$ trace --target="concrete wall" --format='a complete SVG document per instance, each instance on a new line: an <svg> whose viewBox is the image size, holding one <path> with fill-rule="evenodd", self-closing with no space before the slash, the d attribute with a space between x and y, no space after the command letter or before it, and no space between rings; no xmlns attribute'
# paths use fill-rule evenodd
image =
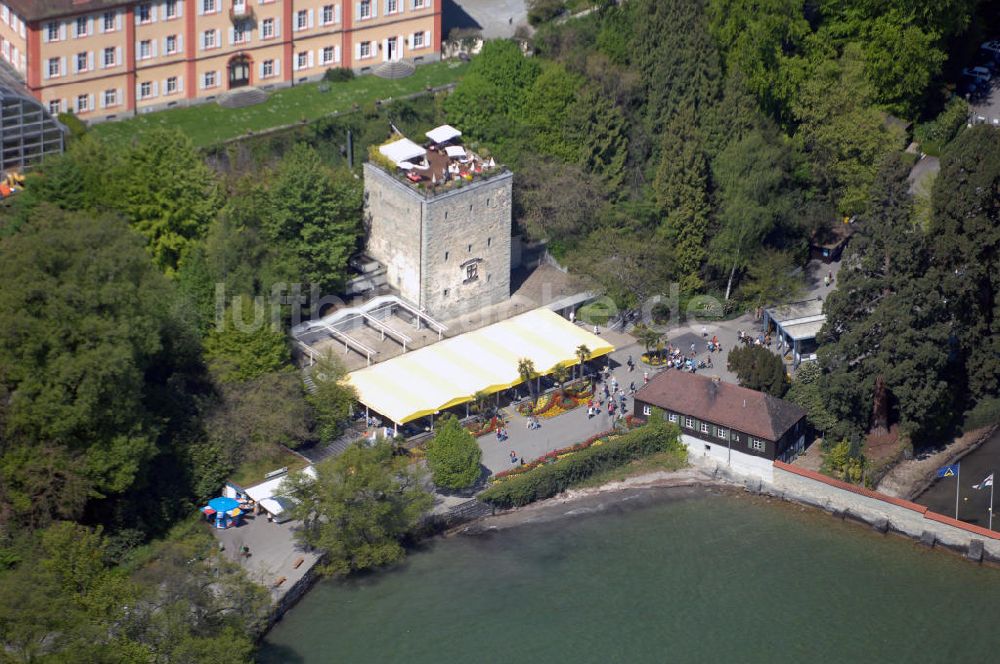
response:
<svg viewBox="0 0 1000 664"><path fill-rule="evenodd" d="M421 303L433 317L446 320L505 301L510 297L511 233L511 206L512 174L506 173L485 180L481 180L436 196L425 204ZM478 276L472 280L467 278L468 264L475 262Z"/></svg>
<svg viewBox="0 0 1000 664"><path fill-rule="evenodd" d="M728 446L724 441L710 442L682 433L681 440L687 448L690 461L704 467L722 467L739 476L749 476L767 482L771 482L773 478L773 466L770 460L738 451L735 447L730 451Z"/></svg>

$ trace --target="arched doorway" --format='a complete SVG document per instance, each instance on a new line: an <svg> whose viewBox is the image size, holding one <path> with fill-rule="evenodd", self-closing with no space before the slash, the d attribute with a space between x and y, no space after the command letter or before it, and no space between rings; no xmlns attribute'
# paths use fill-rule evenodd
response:
<svg viewBox="0 0 1000 664"><path fill-rule="evenodd" d="M228 73L229 89L233 89L250 85L251 69L251 61L249 57L245 55L236 55L230 61L228 67Z"/></svg>

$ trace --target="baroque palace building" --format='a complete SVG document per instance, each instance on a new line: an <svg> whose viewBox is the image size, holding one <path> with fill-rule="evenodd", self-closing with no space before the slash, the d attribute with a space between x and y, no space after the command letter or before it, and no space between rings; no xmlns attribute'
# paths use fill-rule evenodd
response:
<svg viewBox="0 0 1000 664"><path fill-rule="evenodd" d="M327 69L342 67L366 72L386 61L407 60L418 63L440 59L441 0L0 0L0 60L23 80L27 90L53 113L70 111L87 121L108 120L143 112L215 99L221 93L247 85L268 88L319 79Z"/></svg>

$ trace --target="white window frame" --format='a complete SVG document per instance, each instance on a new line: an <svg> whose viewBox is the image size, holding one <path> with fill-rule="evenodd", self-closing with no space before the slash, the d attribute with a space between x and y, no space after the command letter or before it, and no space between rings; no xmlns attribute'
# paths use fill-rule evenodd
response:
<svg viewBox="0 0 1000 664"><path fill-rule="evenodd" d="M252 29L249 28L245 22L239 22L233 26L233 44L245 44L250 42Z"/></svg>
<svg viewBox="0 0 1000 664"><path fill-rule="evenodd" d="M372 46L372 41L360 41L359 44L359 59L365 59L373 57Z"/></svg>
<svg viewBox="0 0 1000 664"><path fill-rule="evenodd" d="M378 0L360 0L359 5L359 20L367 20L373 18L373 11L374 3ZM367 7L367 14L366 10Z"/></svg>
<svg viewBox="0 0 1000 664"><path fill-rule="evenodd" d="M76 38L86 38L89 34L88 28L89 26L89 18L85 16L80 16L76 18L75 23L74 30ZM82 32L81 29L81 24L82 26Z"/></svg>
<svg viewBox="0 0 1000 664"><path fill-rule="evenodd" d="M330 64L336 62L336 54L334 46L326 46L321 49L321 64L325 65ZM329 58L326 56L329 55Z"/></svg>
<svg viewBox="0 0 1000 664"><path fill-rule="evenodd" d="M139 83L139 98L143 100L148 99L153 97L153 89L152 82L148 81Z"/></svg>
<svg viewBox="0 0 1000 664"><path fill-rule="evenodd" d="M221 0L201 0L201 6L203 14L212 14L216 13L220 11L221 5Z"/></svg>
<svg viewBox="0 0 1000 664"><path fill-rule="evenodd" d="M295 65L296 70L302 70L308 68L308 51L303 51L296 53L295 58Z"/></svg>
<svg viewBox="0 0 1000 664"><path fill-rule="evenodd" d="M335 23L336 16L335 5L331 4L326 4L321 9L321 21L323 25L330 25Z"/></svg>
<svg viewBox="0 0 1000 664"><path fill-rule="evenodd" d="M171 95L179 92L178 81L178 76L171 76L166 78L164 82L164 95Z"/></svg>
<svg viewBox="0 0 1000 664"><path fill-rule="evenodd" d="M413 34L412 45L411 49L417 49L426 47L424 36L425 38L425 34L422 30Z"/></svg>
<svg viewBox="0 0 1000 664"><path fill-rule="evenodd" d="M204 72L202 77L203 85L204 89L209 89L214 88L218 86L218 75L216 71L213 70Z"/></svg>
<svg viewBox="0 0 1000 664"><path fill-rule="evenodd" d="M764 452L766 448L765 442L757 438L751 437L748 442L748 445L752 450Z"/></svg>
<svg viewBox="0 0 1000 664"><path fill-rule="evenodd" d="M693 418L689 417L685 417L685 428L692 429L694 428L694 422Z"/></svg>
<svg viewBox="0 0 1000 664"><path fill-rule="evenodd" d="M164 44L164 55L176 55L179 51L179 42L178 35L174 34L165 37ZM171 47L171 41L173 42Z"/></svg>
<svg viewBox="0 0 1000 664"><path fill-rule="evenodd" d="M270 78L275 75L274 64L274 59L267 59L262 62L261 77L264 78Z"/></svg>
<svg viewBox="0 0 1000 664"><path fill-rule="evenodd" d="M81 113L89 112L92 110L89 106L89 94L81 94L77 96L75 102L75 108L76 112Z"/></svg>
<svg viewBox="0 0 1000 664"><path fill-rule="evenodd" d="M209 50L219 48L219 44L217 38L217 33L215 29L211 29L203 32L203 41L205 50Z"/></svg>
<svg viewBox="0 0 1000 664"><path fill-rule="evenodd" d="M48 78L56 78L60 77L62 73L60 63L60 58L56 57L48 58L46 65L48 73ZM52 69L54 64L54 70Z"/></svg>
<svg viewBox="0 0 1000 664"><path fill-rule="evenodd" d="M137 55L137 60L145 60L153 58L153 50L152 48L153 40L149 39L140 41Z"/></svg>
<svg viewBox="0 0 1000 664"><path fill-rule="evenodd" d="M179 4L178 0L165 0L164 5L163 14L164 20L171 20L179 17L178 8Z"/></svg>
<svg viewBox="0 0 1000 664"><path fill-rule="evenodd" d="M416 10L426 8L430 6L429 0L412 0L412 8Z"/></svg>
<svg viewBox="0 0 1000 664"><path fill-rule="evenodd" d="M708 434L710 429L709 424L705 422L701 422L700 425L700 432L706 434Z"/></svg>
<svg viewBox="0 0 1000 664"><path fill-rule="evenodd" d="M88 66L88 52L81 52L74 55L75 68L77 73L84 73L89 71Z"/></svg>
<svg viewBox="0 0 1000 664"><path fill-rule="evenodd" d="M60 41L61 33L60 24L56 21L51 21L46 24L45 31L46 41L51 42L55 42Z"/></svg>
<svg viewBox="0 0 1000 664"><path fill-rule="evenodd" d="M114 32L117 28L116 24L117 20L117 15L115 11L107 11L102 14L102 20L103 32Z"/></svg>
<svg viewBox="0 0 1000 664"><path fill-rule="evenodd" d="M262 20L260 33L263 40L275 38L275 18L267 18Z"/></svg>
<svg viewBox="0 0 1000 664"><path fill-rule="evenodd" d="M62 112L61 111L62 105L61 100L57 99L53 99L48 102L48 108L50 115L55 116Z"/></svg>
<svg viewBox="0 0 1000 664"><path fill-rule="evenodd" d="M668 420L673 423L677 423L679 418L678 419L678 415L675 413L670 413L668 417Z"/></svg>
<svg viewBox="0 0 1000 664"><path fill-rule="evenodd" d="M108 89L110 90L105 90L102 94L104 106L106 108L111 108L115 107L119 105L117 89ZM109 94L110 96L110 102L109 99Z"/></svg>
<svg viewBox="0 0 1000 664"><path fill-rule="evenodd" d="M154 13L152 3L141 3L136 8L136 22L141 25L150 24L154 22ZM145 18L143 18L143 13L145 13Z"/></svg>
<svg viewBox="0 0 1000 664"><path fill-rule="evenodd" d="M308 23L308 10L303 9L296 12L295 25L296 31L307 30L309 26Z"/></svg>
<svg viewBox="0 0 1000 664"><path fill-rule="evenodd" d="M642 411L644 416L650 416L652 411L651 406L647 404L643 406L643 411Z"/></svg>
<svg viewBox="0 0 1000 664"><path fill-rule="evenodd" d="M400 4L400 0L385 0L385 11L386 15L390 15L398 13L402 11L402 5Z"/></svg>
<svg viewBox="0 0 1000 664"><path fill-rule="evenodd" d="M723 440L728 440L728 430L722 427L716 427L716 433L717 437Z"/></svg>

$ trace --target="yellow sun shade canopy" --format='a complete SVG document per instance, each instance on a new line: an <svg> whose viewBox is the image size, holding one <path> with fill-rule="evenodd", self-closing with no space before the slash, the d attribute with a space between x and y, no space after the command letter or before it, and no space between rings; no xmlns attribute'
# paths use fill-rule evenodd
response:
<svg viewBox="0 0 1000 664"><path fill-rule="evenodd" d="M613 345L547 309L537 309L499 323L427 346L349 374L345 380L355 388L360 402L396 423L402 424L472 400L477 392L491 394L514 386L522 382L518 369L519 360L531 359L538 374L546 376L561 366L566 367L578 364L577 348L585 344L594 359L615 351Z"/></svg>

